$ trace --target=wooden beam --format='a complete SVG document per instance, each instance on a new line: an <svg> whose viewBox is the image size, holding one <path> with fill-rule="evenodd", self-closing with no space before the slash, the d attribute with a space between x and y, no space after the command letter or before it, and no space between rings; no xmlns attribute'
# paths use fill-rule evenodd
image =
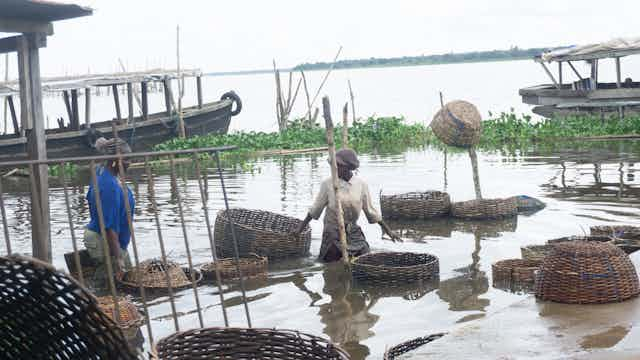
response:
<svg viewBox="0 0 640 360"><path fill-rule="evenodd" d="M22 20L11 18L0 17L0 32L15 33L41 33L49 36L53 35L53 26L51 22L42 22Z"/></svg>
<svg viewBox="0 0 640 360"><path fill-rule="evenodd" d="M74 131L79 129L79 116L78 95L78 90L76 89L72 89L71 92L71 103L72 115L73 115L70 121L71 123L71 127Z"/></svg>
<svg viewBox="0 0 640 360"><path fill-rule="evenodd" d="M620 57L616 57L615 59L616 69L616 84L618 88L620 88L622 87L621 78L621 66Z"/></svg>
<svg viewBox="0 0 640 360"><path fill-rule="evenodd" d="M90 128L91 110L91 88L85 88L85 126L88 130Z"/></svg>
<svg viewBox="0 0 640 360"><path fill-rule="evenodd" d="M553 75L549 70L545 63L544 62L540 62L541 65L549 77L552 81L556 88L560 89L561 87L558 83Z"/></svg>
<svg viewBox="0 0 640 360"><path fill-rule="evenodd" d="M563 84L563 71L562 62L558 62L558 73L559 83L561 87Z"/></svg>
<svg viewBox="0 0 640 360"><path fill-rule="evenodd" d="M131 84L130 82L126 84L127 94L128 115L128 123L132 123L133 121L134 116L133 99L133 89L132 82Z"/></svg>
<svg viewBox="0 0 640 360"><path fill-rule="evenodd" d="M68 117L70 125L73 121L73 111L71 105L70 97L69 92L68 90L64 90L63 93L63 98L67 112Z"/></svg>
<svg viewBox="0 0 640 360"><path fill-rule="evenodd" d="M112 87L111 85L115 105L116 111L116 116L118 123L122 123L122 117L121 113L119 97L117 85L113 83Z"/></svg>
<svg viewBox="0 0 640 360"><path fill-rule="evenodd" d="M168 79L164 79L166 80L163 80L163 89L167 115L170 116L172 111L170 110L172 109L171 104L171 91L170 84Z"/></svg>
<svg viewBox="0 0 640 360"><path fill-rule="evenodd" d="M576 69L572 63L571 61L567 61L567 63L568 63L570 67L576 75L580 80L583 80L582 76L580 74Z"/></svg>
<svg viewBox="0 0 640 360"><path fill-rule="evenodd" d="M202 86L201 76L197 76L196 78L197 90L197 94L198 108L201 109L203 105L203 101Z"/></svg>
<svg viewBox="0 0 640 360"><path fill-rule="evenodd" d="M13 36L4 38L0 38L0 53L16 52L18 48L18 42L22 35ZM47 46L46 36L37 36L35 44L39 49Z"/></svg>
<svg viewBox="0 0 640 360"><path fill-rule="evenodd" d="M147 82L141 82L141 98L142 116L143 120L148 120L148 86Z"/></svg>
<svg viewBox="0 0 640 360"><path fill-rule="evenodd" d="M25 34L19 42L18 51L19 80L20 84L21 115L27 141L27 148L30 160L47 160L45 128L42 104L42 93L39 60L39 51L36 45L36 34ZM49 203L48 168L46 164L32 166L30 171L31 195L32 248L32 257L51 263L51 238L49 224Z"/></svg>
<svg viewBox="0 0 640 360"><path fill-rule="evenodd" d="M16 114L14 102L12 96L8 96L7 99L8 104L11 116L14 129L14 134L18 135L20 133L20 129Z"/></svg>

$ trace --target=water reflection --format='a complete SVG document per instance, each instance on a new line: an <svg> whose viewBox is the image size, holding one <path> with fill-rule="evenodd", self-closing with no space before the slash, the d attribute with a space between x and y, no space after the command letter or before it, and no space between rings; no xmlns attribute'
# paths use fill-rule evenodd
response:
<svg viewBox="0 0 640 360"><path fill-rule="evenodd" d="M474 234L483 238L495 238L499 237L506 232L515 232L517 228L517 217L487 221L483 220L462 220L450 218L443 218L431 219L427 221L400 221L396 220L387 222L391 229L399 233L401 237L418 242L424 242L432 238L451 238L454 232L469 233Z"/></svg>

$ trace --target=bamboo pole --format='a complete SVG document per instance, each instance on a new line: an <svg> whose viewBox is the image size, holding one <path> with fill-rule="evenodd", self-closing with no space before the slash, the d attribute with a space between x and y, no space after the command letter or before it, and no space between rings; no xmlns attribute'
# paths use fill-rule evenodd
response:
<svg viewBox="0 0 640 360"><path fill-rule="evenodd" d="M475 191L476 195L476 199L482 199L480 184L479 176L478 165L477 155L474 147L470 147L468 150L471 162L473 174L473 178Z"/></svg>
<svg viewBox="0 0 640 360"><path fill-rule="evenodd" d="M354 95L353 93L350 78L348 81L348 85L349 89L350 97L352 108L352 122L355 123L356 121L356 115L355 108Z"/></svg>
<svg viewBox="0 0 640 360"><path fill-rule="evenodd" d="M8 128L8 101L7 97L4 97L3 101L4 105L4 129L3 134L7 134ZM5 83L8 82L9 66L9 55L7 52L5 55L5 68L4 79ZM16 129L14 129L14 132L16 132Z"/></svg>
<svg viewBox="0 0 640 360"><path fill-rule="evenodd" d="M447 190L448 181L447 176L447 162L448 152L446 144L445 144L443 152L444 154L444 190L442 191L446 192ZM444 104L443 95L441 91L439 93L440 102L441 106L441 110L444 109Z"/></svg>
<svg viewBox="0 0 640 360"><path fill-rule="evenodd" d="M176 51L177 65L178 87L178 108L177 106L178 118L179 135L182 139L186 137L183 113L182 112L182 101L184 94L184 77L182 76L180 64L180 27L181 26L177 25L176 30Z"/></svg>
<svg viewBox="0 0 640 360"><path fill-rule="evenodd" d="M324 77L313 98L311 102L311 106L313 106L314 105L317 98L328 78L333 69L338 58L342 50L342 46L340 46L336 55L335 56L331 65Z"/></svg>
<svg viewBox="0 0 640 360"><path fill-rule="evenodd" d="M342 148L347 148L348 146L348 107L349 103L347 102L346 102L343 108L343 114L342 135Z"/></svg>
<svg viewBox="0 0 640 360"><path fill-rule="evenodd" d="M305 71L300 70L301 75L303 82L307 105L307 112L308 120L311 124L312 117L312 113L311 115L312 108L309 95L306 78L304 72Z"/></svg>
<svg viewBox="0 0 640 360"><path fill-rule="evenodd" d="M280 73L276 66L275 58L273 61L273 66L276 84L276 102L278 119L279 131L283 131L286 127L286 120L283 101L282 96L280 78Z"/></svg>
<svg viewBox="0 0 640 360"><path fill-rule="evenodd" d="M347 244L345 227L342 206L338 192L339 184L337 169L337 164L335 156L335 147L333 130L333 124L331 116L329 97L325 96L322 100L323 106L323 115L325 120L327 141L329 154L334 198L335 202L339 236L341 245L342 259L345 264L349 262L347 250Z"/></svg>

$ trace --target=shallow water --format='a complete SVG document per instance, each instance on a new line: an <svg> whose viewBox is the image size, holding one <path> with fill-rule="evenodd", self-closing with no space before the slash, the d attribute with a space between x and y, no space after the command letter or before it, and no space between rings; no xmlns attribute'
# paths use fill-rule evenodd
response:
<svg viewBox="0 0 640 360"><path fill-rule="evenodd" d="M522 194L536 197L547 203L547 207L538 213L509 220L487 222L431 221L411 226L392 224L403 235L404 243L396 244L382 239L379 226L368 225L362 216L361 224L373 251L391 250L432 253L440 258L440 281L409 292L399 292L383 287L361 289L351 282L350 277L335 266L326 266L315 261L320 246L321 222L312 222L313 238L310 257L272 265L268 279L249 282L247 295L254 327L290 328L329 338L349 351L355 359L380 359L386 347L420 336L450 329L457 324L480 319L523 299L526 294L508 292L492 287L491 264L499 260L520 257L520 246L543 243L548 239L587 232L590 225L616 223L639 224L640 189L636 173L640 142L618 141L558 145L551 149L533 148L513 154L479 152L479 169L483 194L487 199ZM330 175L325 153L261 158L244 166L226 167L224 173L231 206L268 210L303 218L322 179ZM194 263L200 264L210 261L211 255L197 181L188 166L180 166L177 189L172 186L169 175L161 171L154 175L162 234L171 260L187 264L175 193L181 191ZM380 193L389 194L428 189L441 190L445 188L444 158L442 151L426 148L394 153L362 153L359 175L367 180L374 198ZM148 183L144 176L132 170L132 186L137 200L135 227L142 259L159 257L158 237L148 196ZM14 252L30 253L29 197L21 182L4 181L5 195ZM56 267L66 268L62 254L72 249L62 189L52 185L50 196L54 257ZM454 202L474 198L469 157L466 153L447 154L446 187ZM154 299L150 310L155 340L174 332L168 297ZM223 326L219 294L214 286L202 285L199 290L206 326ZM87 177L79 172L71 201L76 234L80 237L88 215L85 199ZM180 330L198 327L198 321L192 289L177 293ZM246 326L239 286L225 287L224 296L232 326ZM219 180L208 168L209 205L212 219L223 206ZM608 346L624 336L624 330L614 329L604 342L584 338L584 347Z"/></svg>

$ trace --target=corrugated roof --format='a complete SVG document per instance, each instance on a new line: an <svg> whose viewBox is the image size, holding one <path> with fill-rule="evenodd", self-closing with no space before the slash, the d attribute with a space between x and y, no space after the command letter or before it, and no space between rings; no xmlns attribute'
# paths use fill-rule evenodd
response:
<svg viewBox="0 0 640 360"><path fill-rule="evenodd" d="M48 22L74 18L91 15L93 11L91 8L81 6L73 4L42 0L0 0L0 17L18 20L41 22Z"/></svg>
<svg viewBox="0 0 640 360"><path fill-rule="evenodd" d="M566 47L543 53L538 60L547 62L558 61L589 60L594 59L619 57L636 54L640 53L640 36L633 38L616 38L605 42L583 45L577 45Z"/></svg>

